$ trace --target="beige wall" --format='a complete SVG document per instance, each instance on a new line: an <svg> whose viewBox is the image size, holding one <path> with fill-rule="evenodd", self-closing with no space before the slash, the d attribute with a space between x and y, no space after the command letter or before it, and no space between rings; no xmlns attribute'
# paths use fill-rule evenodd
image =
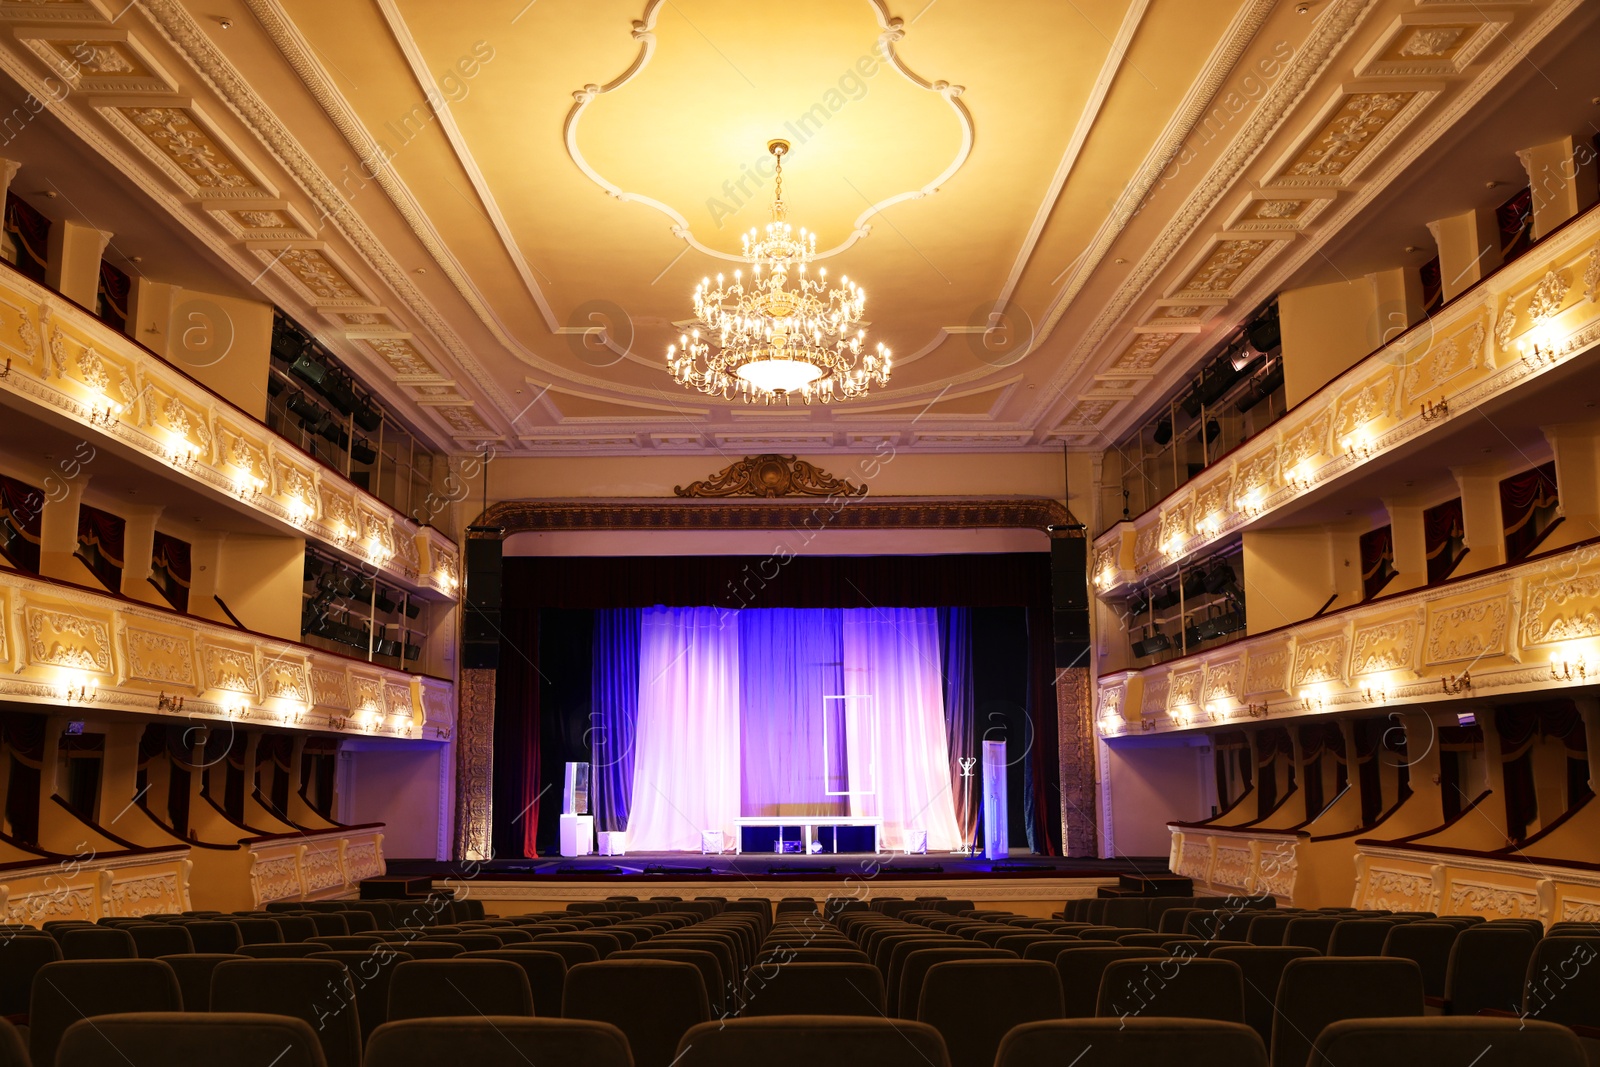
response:
<svg viewBox="0 0 1600 1067"><path fill-rule="evenodd" d="M436 858L440 812L441 759L447 758L451 750L443 746L421 743L365 747L363 742L348 742L345 749L349 761L339 791L349 804L342 812L352 824L382 822L386 824L383 852L387 858Z"/></svg>
<svg viewBox="0 0 1600 1067"><path fill-rule="evenodd" d="M222 598L247 629L291 641L300 640L304 558L304 541L296 538L240 535L227 536L220 544L214 592Z"/></svg>
<svg viewBox="0 0 1600 1067"><path fill-rule="evenodd" d="M215 295L140 278L136 279L130 301L130 335L256 419L265 419L267 395L265 385L268 373L273 307L267 303Z"/></svg>
<svg viewBox="0 0 1600 1067"><path fill-rule="evenodd" d="M1255 634L1310 617L1336 589L1331 533L1319 528L1293 528L1276 530L1246 531L1243 536L1243 565L1249 634Z"/></svg>
<svg viewBox="0 0 1600 1067"><path fill-rule="evenodd" d="M1194 747L1186 737L1151 741L1129 738L1107 745L1114 847L1116 856L1167 856L1172 841L1166 825L1172 821L1196 821L1210 816L1211 801L1206 783L1211 771L1209 747Z"/></svg>
<svg viewBox="0 0 1600 1067"><path fill-rule="evenodd" d="M1278 300L1281 321L1286 401L1290 408L1301 402L1376 347L1379 333L1377 326L1379 307L1375 288L1365 276L1354 280L1283 291Z"/></svg>

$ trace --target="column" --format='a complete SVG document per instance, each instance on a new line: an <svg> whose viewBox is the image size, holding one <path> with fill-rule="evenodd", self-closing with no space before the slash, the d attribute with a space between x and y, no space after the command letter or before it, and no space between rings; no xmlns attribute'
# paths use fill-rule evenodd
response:
<svg viewBox="0 0 1600 1067"><path fill-rule="evenodd" d="M1443 300L1448 301L1496 269L1502 263L1499 229L1494 210L1475 210L1427 223L1439 251Z"/></svg>
<svg viewBox="0 0 1600 1067"><path fill-rule="evenodd" d="M1587 539L1600 531L1600 424L1589 422L1540 427L1553 449L1561 513L1569 530L1555 532L1557 537L1564 533L1573 540Z"/></svg>
<svg viewBox="0 0 1600 1067"><path fill-rule="evenodd" d="M1394 553L1394 565L1398 573L1384 592L1399 592L1425 586L1427 579L1426 536L1422 505L1409 498L1385 498L1383 502L1389 517Z"/></svg>
<svg viewBox="0 0 1600 1067"><path fill-rule="evenodd" d="M1588 783L1591 790L1596 790L1600 779L1600 697L1585 694L1575 697L1574 701L1581 715L1586 734L1589 769Z"/></svg>
<svg viewBox="0 0 1600 1067"><path fill-rule="evenodd" d="M100 783L97 799L95 818L100 826L112 833L119 833L115 823L138 797L138 753L145 726L142 722L107 723L104 729L105 745L102 757Z"/></svg>
<svg viewBox="0 0 1600 1067"><path fill-rule="evenodd" d="M100 267L103 254L112 234L71 219L57 221L51 226L49 242L49 261L46 272L46 282L52 288L92 312L97 308Z"/></svg>
<svg viewBox="0 0 1600 1067"><path fill-rule="evenodd" d="M40 570L43 576L93 586L98 584L75 556L77 550L79 508L83 492L92 476L80 470L77 477L67 481L55 472L46 478L44 486L45 502L41 512Z"/></svg>
<svg viewBox="0 0 1600 1067"><path fill-rule="evenodd" d="M124 555L121 592L126 597L161 606L168 606L159 592L154 588L149 580L152 574L153 544L157 521L164 510L163 506L145 506L123 507L122 513L125 520Z"/></svg>
<svg viewBox="0 0 1600 1067"><path fill-rule="evenodd" d="M1533 205L1533 239L1537 241L1566 221L1592 205L1596 199L1596 167L1595 154L1587 139L1588 134L1579 139L1569 135L1556 140L1518 151L1517 155L1528 175Z"/></svg>
<svg viewBox="0 0 1600 1067"><path fill-rule="evenodd" d="M1457 575L1472 573L1503 564L1505 560L1503 527L1499 501L1499 483L1504 475L1504 467L1498 463L1484 463L1450 468L1460 488L1463 512L1464 541L1470 552L1457 571Z"/></svg>

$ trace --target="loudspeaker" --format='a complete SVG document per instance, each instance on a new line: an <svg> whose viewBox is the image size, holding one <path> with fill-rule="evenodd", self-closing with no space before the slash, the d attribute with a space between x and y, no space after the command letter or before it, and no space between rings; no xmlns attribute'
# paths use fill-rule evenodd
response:
<svg viewBox="0 0 1600 1067"><path fill-rule="evenodd" d="M1056 667L1060 669L1085 665L1089 644L1089 602L1087 578L1087 540L1083 537L1058 537L1051 540L1051 558L1054 658Z"/></svg>
<svg viewBox="0 0 1600 1067"><path fill-rule="evenodd" d="M503 562L502 541L497 537L473 537L469 536L465 544L466 564L466 584L463 605L463 666L468 669L497 669L500 647Z"/></svg>

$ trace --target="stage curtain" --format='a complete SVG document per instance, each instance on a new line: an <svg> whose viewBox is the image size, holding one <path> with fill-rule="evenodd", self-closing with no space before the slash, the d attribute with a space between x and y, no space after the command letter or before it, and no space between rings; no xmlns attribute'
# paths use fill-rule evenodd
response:
<svg viewBox="0 0 1600 1067"><path fill-rule="evenodd" d="M736 615L719 608L648 608L641 617L639 709L628 844L631 851L700 851L703 831L731 835L740 806L739 629Z"/></svg>
<svg viewBox="0 0 1600 1067"><path fill-rule="evenodd" d="M499 858L536 857L541 793L541 673L538 663L541 613L536 610L502 612L499 661L496 676L493 746L494 751L492 852ZM560 780L554 778L553 805L559 810L561 799Z"/></svg>
<svg viewBox="0 0 1600 1067"><path fill-rule="evenodd" d="M951 783L958 826L964 843L974 843L979 823L982 797L981 776L976 748L976 707L970 610L958 607L938 609L940 656L943 678L945 720ZM973 759L970 777L963 778L961 768L962 759Z"/></svg>
<svg viewBox="0 0 1600 1067"><path fill-rule="evenodd" d="M872 695L871 716L851 715L847 721L847 741L852 790L861 788L863 766L872 765L871 793L851 796L852 815L875 815L883 818L883 846L890 850L904 849L909 830L927 830L929 851L951 851L961 844L949 778L936 610L924 608L885 608L845 612L842 629L846 692Z"/></svg>
<svg viewBox="0 0 1600 1067"><path fill-rule="evenodd" d="M595 612L593 635L591 749L591 803L598 831L625 830L628 824L632 798L640 672L640 612L636 609L610 609Z"/></svg>
<svg viewBox="0 0 1600 1067"><path fill-rule="evenodd" d="M738 612L740 757L742 769L742 815L749 816L844 814L848 806L844 797L829 796L825 763L835 782L841 781L845 755L841 731L829 731L827 739L834 749L825 754L823 720L829 709L825 697L844 694L841 642L841 611L830 609L770 609Z"/></svg>
<svg viewBox="0 0 1600 1067"><path fill-rule="evenodd" d="M1559 520L1559 497L1554 461L1509 477L1499 482L1501 508L1507 563L1517 562L1529 556Z"/></svg>
<svg viewBox="0 0 1600 1067"><path fill-rule="evenodd" d="M1423 511L1425 547L1427 566L1427 584L1433 585L1443 581L1451 575L1467 551L1464 540L1464 525L1462 499L1458 497Z"/></svg>

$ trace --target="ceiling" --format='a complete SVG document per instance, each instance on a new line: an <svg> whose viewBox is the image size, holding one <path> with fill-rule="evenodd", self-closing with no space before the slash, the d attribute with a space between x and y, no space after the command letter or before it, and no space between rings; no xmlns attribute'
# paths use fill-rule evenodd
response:
<svg viewBox="0 0 1600 1067"><path fill-rule="evenodd" d="M0 0L0 61L11 99L33 91L50 112L0 149L23 163L18 192L44 189L28 172L59 171L67 148L92 158L94 179L49 208L119 232L114 250L159 281L214 274L216 291L254 290L311 326L442 447L546 454L785 449L825 452L883 447L952 451L1104 448L1150 397L1181 379L1221 332L1308 262L1504 80L1580 6L1579 0L1530 0L1493 6L1425 0L1010 0L819 0L776 8L722 0L144 0ZM766 141L782 135L794 143L784 173L791 220L816 231L828 267L865 285L870 336L896 352L891 386L831 407L755 408L687 391L667 377L663 351L680 331L697 280L735 267L739 233L767 220Z"/></svg>

